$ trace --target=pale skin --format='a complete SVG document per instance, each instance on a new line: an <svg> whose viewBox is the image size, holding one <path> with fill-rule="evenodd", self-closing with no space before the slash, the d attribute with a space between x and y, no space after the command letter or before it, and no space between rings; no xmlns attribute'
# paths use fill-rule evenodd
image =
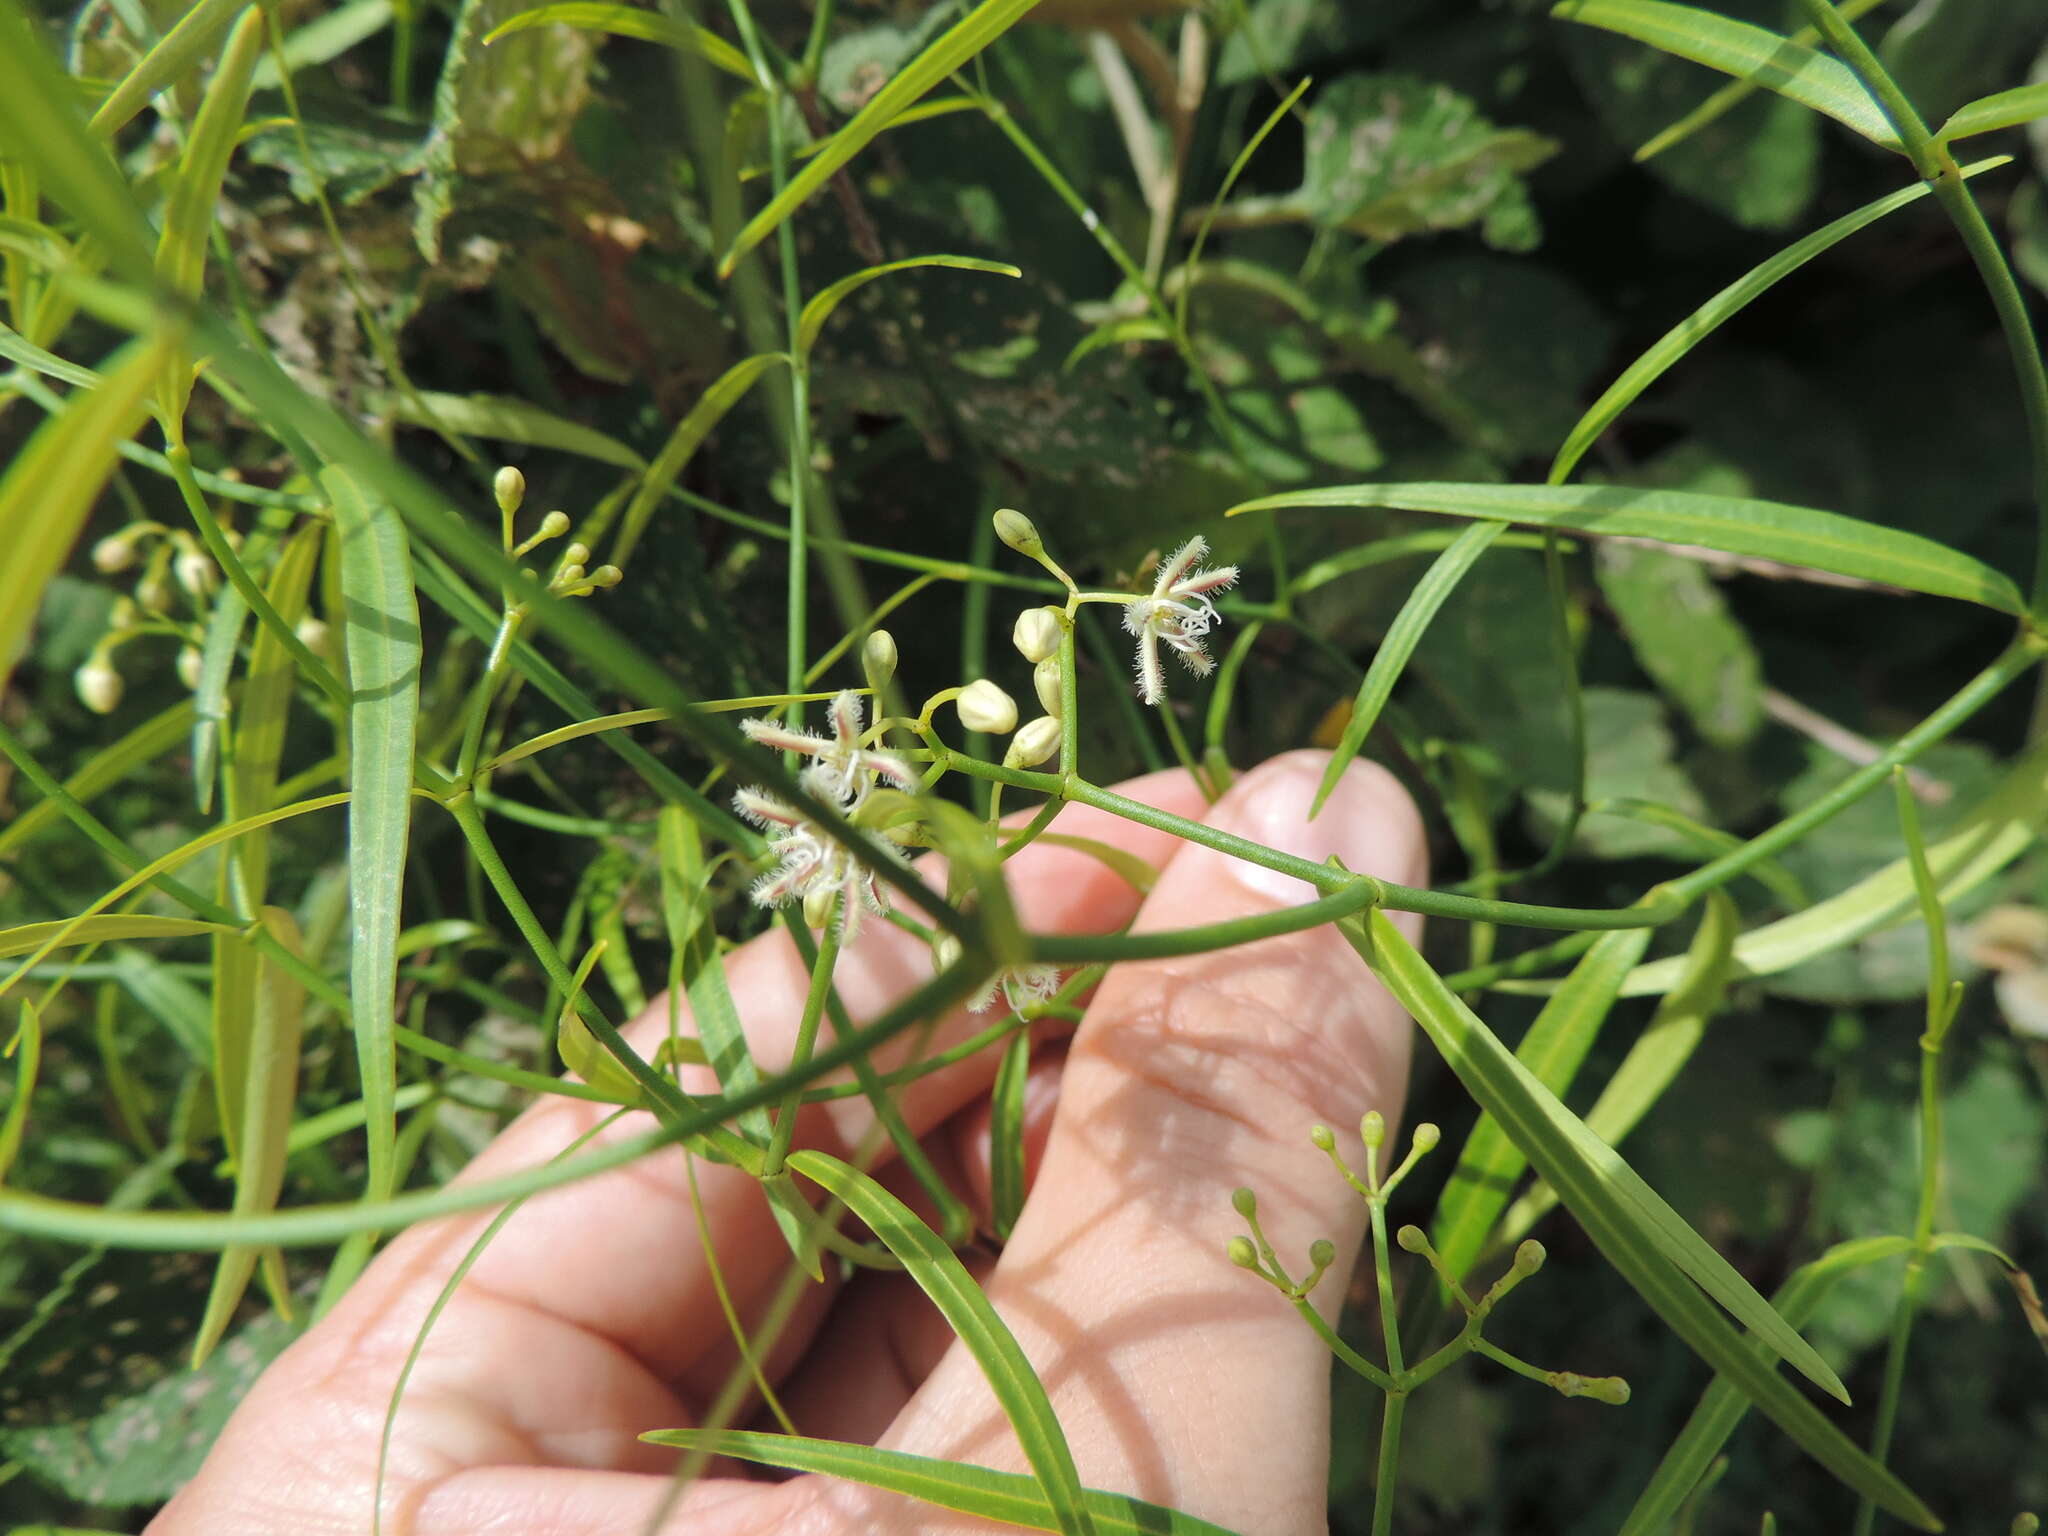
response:
<svg viewBox="0 0 2048 1536"><path fill-rule="evenodd" d="M1027 1099L1036 1182L1002 1252L970 1251L970 1263L1046 1385L1087 1485L1132 1493L1256 1536L1324 1531L1329 1355L1281 1298L1224 1259L1233 1187L1254 1187L1267 1235L1296 1273L1315 1238L1333 1239L1341 1258L1315 1296L1327 1317L1345 1292L1366 1213L1306 1137L1313 1122L1354 1129L1366 1109L1397 1117L1406 1079L1411 1025L1338 934L1326 928L1207 955L1115 967L1070 1041L1040 1047ZM640 1442L642 1431L697 1424L738 1363L698 1236L684 1157L678 1150L528 1202L483 1254L434 1328L397 1418L381 1516L387 1536L623 1536L651 1529L694 1536L984 1531L983 1523L818 1476L766 1482L721 1461L664 1510L677 1453ZM382 1419L423 1317L491 1213L431 1222L398 1236L331 1312L260 1377L197 1477L149 1526L150 1536L368 1536ZM866 1273L843 1285L807 1283L765 1366L802 1433L1023 1471L1022 1454L973 1361L907 1276ZM1103 813L1070 805L1055 828L1119 844L1163 870L1148 898L1082 852L1037 843L1006 866L1026 926L1065 933L1184 927L1300 904L1310 888ZM1415 885L1426 883L1424 838L1412 805L1388 774L1354 763L1319 817L1306 819L1324 754L1297 751L1252 770L1213 808L1178 771L1119 786L1124 794L1295 853ZM791 1256L751 1178L699 1160L696 1185L726 1282L752 1325L784 1284ZM989 1052L904 1090L903 1113L961 1197L987 1210ZM786 1065L808 978L786 933L751 942L727 963L753 1054L769 1072ZM868 923L839 965L839 986L856 1021L872 1017L931 974L929 951L890 924ZM542 1163L598 1121L602 1106L559 1099L530 1109L476 1160L466 1178ZM867 1140L873 1116L858 1096L808 1110L796 1139L845 1157ZM898 1162L881 1160L876 1176L931 1216ZM629 1033L650 1051L668 1028L661 1001ZM940 1028L941 1045L985 1023L962 1012Z"/></svg>

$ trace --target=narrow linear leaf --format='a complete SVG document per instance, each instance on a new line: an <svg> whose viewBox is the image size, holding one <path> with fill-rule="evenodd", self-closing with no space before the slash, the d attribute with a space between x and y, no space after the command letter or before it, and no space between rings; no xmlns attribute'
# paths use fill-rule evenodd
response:
<svg viewBox="0 0 2048 1536"><path fill-rule="evenodd" d="M1650 929L1624 929L1603 934L1547 1002L1514 1052L1517 1059L1550 1093L1562 1096L1568 1089L1618 997L1622 982L1644 954L1652 934ZM1438 1204L1433 1237L1448 1273L1462 1278L1482 1253L1495 1223L1529 1162L1491 1115L1482 1115L1468 1138Z"/></svg>
<svg viewBox="0 0 2048 1536"><path fill-rule="evenodd" d="M684 1429L652 1432L641 1436L644 1441L791 1470L837 1477L917 1499L936 1506L1028 1529L1056 1531L1061 1528L1032 1477L869 1446L749 1431ZM1234 1536L1223 1528L1181 1512L1119 1494L1083 1488L1081 1502L1103 1536Z"/></svg>
<svg viewBox="0 0 2048 1536"><path fill-rule="evenodd" d="M1698 928L1685 956L1678 982L1660 1004L1649 1025L1631 1047L1586 1116L1587 1127L1608 1145L1618 1147L1675 1079L1703 1037L1706 1024L1724 1000L1733 965L1733 945L1739 926L1739 913L1724 890L1709 892ZM1555 1192L1540 1182L1513 1205L1502 1222L1501 1242L1515 1242L1557 1203Z"/></svg>
<svg viewBox="0 0 2048 1536"><path fill-rule="evenodd" d="M16 1031L7 1048L7 1053L16 1057L14 1093L4 1120L0 1122L0 1183L4 1183L22 1144L39 1071L42 1040L42 1030L37 1010L32 1002L23 1001Z"/></svg>
<svg viewBox="0 0 2048 1536"><path fill-rule="evenodd" d="M789 180L784 189L743 226L719 265L720 276L729 276L740 258L771 233L894 120L901 113L987 47L1031 10L1038 0L986 0L938 38L886 84Z"/></svg>
<svg viewBox="0 0 2048 1536"><path fill-rule="evenodd" d="M1330 757L1310 813L1319 813L1349 764L1359 754L1415 649L1435 615L1473 565L1508 527L1504 522L1481 521L1463 530L1432 564L1413 588L1387 632L1360 686L1341 737Z"/></svg>
<svg viewBox="0 0 2048 1536"><path fill-rule="evenodd" d="M992 1227L998 1240L1007 1240L1024 1205L1026 1164L1024 1112L1031 1053L1030 1032L1020 1029L1007 1042L992 1090L990 1130Z"/></svg>
<svg viewBox="0 0 2048 1536"><path fill-rule="evenodd" d="M883 276L902 270L931 267L946 267L1016 277L1023 276L1021 269L1010 264L977 258L941 254L905 258L862 269L827 286L806 302L799 316L794 348L800 361L807 357L829 319L840 303L858 288Z"/></svg>
<svg viewBox="0 0 2048 1536"><path fill-rule="evenodd" d="M1383 983L1406 1006L1469 1093L1499 1120L1615 1268L1667 1325L1843 1483L1923 1530L1939 1530L1941 1524L1914 1494L1852 1442L1750 1345L1760 1343L1838 1397L1846 1397L1835 1374L1774 1309L1516 1060L1414 951L1383 911L1338 925ZM1695 1288L1703 1287L1752 1331L1746 1339Z"/></svg>
<svg viewBox="0 0 2048 1536"><path fill-rule="evenodd" d="M1733 954L1735 976L1775 975L1819 954L1831 951L1910 915L1918 907L1911 861L1903 856L1841 892L1791 916L1750 931L1735 942ZM1926 849L1927 864L1944 903L1952 903L2008 865L2036 840L2044 816L2048 816L2048 742L2030 748L1983 801L1962 817L1955 830ZM1681 956L1640 965L1623 984L1622 997L1667 992L1678 984L1686 962Z"/></svg>
<svg viewBox="0 0 2048 1536"><path fill-rule="evenodd" d="M218 923L203 920L132 914L91 917L83 920L38 922L0 930L0 958L31 952L47 952L48 948L129 940L164 940L233 931Z"/></svg>
<svg viewBox="0 0 2048 1536"><path fill-rule="evenodd" d="M511 33L545 25L558 24L650 41L695 54L753 86L757 77L743 52L707 28L652 11L622 4L593 3L589 0L568 0L517 14L490 31L483 39L486 46Z"/></svg>
<svg viewBox="0 0 2048 1536"><path fill-rule="evenodd" d="M1693 546L1822 570L1904 589L1971 602L2017 616L2025 610L2018 589L2009 578L1981 562L1930 539L1831 512L1768 501L1678 491L1599 486L1385 483L1363 484L1288 492L1244 502L1230 509L1231 514L1287 507L1393 508Z"/></svg>
<svg viewBox="0 0 2048 1536"><path fill-rule="evenodd" d="M758 1086L762 1079L747 1042L739 1012L727 984L722 959L712 953L686 985L692 1017L706 1057L726 1095L746 1092ZM772 1121L764 1103L741 1113L735 1121L739 1134L756 1146L766 1148L772 1136Z"/></svg>
<svg viewBox="0 0 2048 1536"><path fill-rule="evenodd" d="M956 1335L974 1356L1017 1437L1057 1529L1067 1536L1088 1536L1095 1528L1084 1505L1078 1471L1045 1389L1010 1330L950 1248L904 1204L869 1177L836 1158L814 1149L792 1153L789 1166L841 1201L893 1253L940 1310Z"/></svg>
<svg viewBox="0 0 2048 1536"><path fill-rule="evenodd" d="M2018 126L2048 115L2048 81L1997 92L1966 104L1951 115L1935 133L1936 142L1945 144L1958 139Z"/></svg>
<svg viewBox="0 0 2048 1536"><path fill-rule="evenodd" d="M60 568L114 465L119 446L141 423L146 395L160 374L167 350L160 340L130 342L105 371L105 383L71 398L64 410L41 423L0 480L0 527L9 531L0 551L0 688L5 688L52 575Z"/></svg>
<svg viewBox="0 0 2048 1536"><path fill-rule="evenodd" d="M398 421L432 430L512 442L577 454L597 461L636 471L646 469L646 461L630 447L599 431L564 418L519 399L485 394L458 395L429 391L419 391L392 395L382 405Z"/></svg>
<svg viewBox="0 0 2048 1536"><path fill-rule="evenodd" d="M260 625L251 648L248 673L237 714L233 756L227 779L226 816L231 820L257 814L273 803L298 674L293 656L273 629ZM285 624L296 625L306 610L309 590L325 536L324 526L309 521L293 536L272 570L264 594ZM267 886L269 833L259 830L237 841L225 870L232 869L242 880L243 912L253 911L264 903Z"/></svg>
<svg viewBox="0 0 2048 1536"><path fill-rule="evenodd" d="M1750 1409L1740 1389L1718 1375L1667 1452L1624 1523L1621 1536L1663 1536ZM1908 1251L1910 1239L1886 1236L1842 1244L1795 1272L1773 1297L1773 1304L1796 1326L1809 1321L1834 1285L1852 1270Z"/></svg>
<svg viewBox="0 0 2048 1536"><path fill-rule="evenodd" d="M1159 877L1158 868L1124 848L1112 844L1078 835L1048 831L1040 834L1036 841L1082 852L1102 863L1140 894L1148 894Z"/></svg>
<svg viewBox="0 0 2048 1536"><path fill-rule="evenodd" d="M1088 356L1103 348L1138 343L1165 344L1173 341L1175 332L1166 321L1155 316L1127 316L1104 323L1085 334L1070 350L1060 365L1060 372L1069 372Z"/></svg>
<svg viewBox="0 0 2048 1536"><path fill-rule="evenodd" d="M1566 482L1597 438L1654 383L1724 323L1792 272L1876 220L1931 195L1931 185L1919 182L1874 200L1809 234L1721 290L1647 349L1584 413L1561 445L1547 478L1552 485ZM2010 156L1998 156L1962 168L1961 175L1971 177L2010 162Z"/></svg>
<svg viewBox="0 0 2048 1536"><path fill-rule="evenodd" d="M770 366L791 361L786 353L776 352L749 356L726 370L678 423L643 478L626 511L611 559L623 567L637 544L655 508L666 495L701 444Z"/></svg>
<svg viewBox="0 0 2048 1536"><path fill-rule="evenodd" d="M254 1023L246 1062L233 1211L240 1217L273 1211L282 1186L297 1090L305 993L301 982L268 954L252 954L255 983ZM274 1305L288 1318L291 1310L279 1251L238 1246L224 1249L193 1348L193 1366L201 1364L223 1335L260 1258L264 1262ZM264 927L287 952L298 955L303 947L295 922L285 910L268 906L260 916Z"/></svg>
<svg viewBox="0 0 2048 1536"><path fill-rule="evenodd" d="M369 1144L369 1198L388 1198L395 1182L395 1022L396 950L409 822L421 655L420 626L404 526L389 505L370 499L345 469L329 466L319 477L333 505L339 537L351 708L350 719L349 861L352 932L350 997Z"/></svg>
<svg viewBox="0 0 2048 1536"><path fill-rule="evenodd" d="M54 378L81 388L90 388L98 384L101 376L94 371L72 363L32 343L4 323L0 323L0 356L35 373Z"/></svg>
<svg viewBox="0 0 2048 1536"><path fill-rule="evenodd" d="M253 81L256 91L278 89L283 73L327 63L391 25L393 11L392 0L347 0L332 10L316 15L293 29L284 37L281 49L282 70L277 59L267 54L258 64Z"/></svg>
<svg viewBox="0 0 2048 1536"><path fill-rule="evenodd" d="M89 132L109 139L141 111L150 98L194 69L249 0L198 0L169 31L144 55L100 105L87 125Z"/></svg>
<svg viewBox="0 0 2048 1536"><path fill-rule="evenodd" d="M557 1049L565 1066L586 1084L630 1105L642 1104L646 1096L643 1088L624 1065L599 1043L580 1016L579 1005L590 972L600 959L605 947L602 941L592 946L579 965L558 1016Z"/></svg>
<svg viewBox="0 0 2048 1536"><path fill-rule="evenodd" d="M228 718L228 695L243 628L251 613L247 601L231 582L224 582L217 592L201 646L200 679L193 695L192 753L195 802L202 815L211 812L222 737Z"/></svg>
<svg viewBox="0 0 2048 1536"><path fill-rule="evenodd" d="M1627 36L1660 50L1753 83L1835 119L1880 146L1897 151L1902 146L1883 111L1846 65L1771 31L1693 7L1656 0L1565 0L1553 8L1553 16Z"/></svg>

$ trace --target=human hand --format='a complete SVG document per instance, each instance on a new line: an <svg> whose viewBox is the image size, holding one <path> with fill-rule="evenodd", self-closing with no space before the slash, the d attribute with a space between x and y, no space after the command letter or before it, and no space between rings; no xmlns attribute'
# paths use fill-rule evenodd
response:
<svg viewBox="0 0 2048 1536"><path fill-rule="evenodd" d="M1330 1237L1340 1258L1315 1297L1327 1315L1345 1290L1365 1211L1306 1139L1311 1122L1353 1126L1368 1108L1396 1118L1408 1069L1408 1020L1328 927L1205 955L1118 966L1105 977L1066 1052L1041 1050L1026 1097L1037 1182L1007 1245L976 1274L1042 1377L1087 1485L1126 1491L1250 1534L1323 1530L1328 1431L1328 1353L1297 1316L1224 1260L1233 1187L1256 1186L1265 1230L1284 1259ZM682 1154L666 1153L528 1201L485 1250L431 1330L397 1415L381 1517L386 1536L632 1536L664 1502L676 1453L638 1440L644 1431L693 1425L740 1363L712 1287ZM150 1536L368 1536L382 1423L401 1367L432 1304L492 1213L424 1223L397 1238L332 1310L258 1379L198 1475L149 1526ZM808 1285L764 1363L801 1433L1022 1471L1022 1456L975 1363L907 1275L865 1271L845 1285ZM1070 933L1181 927L1306 902L1307 885L1082 806L1065 807L1055 829L1116 843L1164 870L1145 900L1087 854L1036 842L1005 867L1027 928ZM1383 770L1352 764L1316 821L1306 819L1325 757L1299 751L1247 773L1213 809L1178 771L1121 785L1123 794L1285 850L1414 885L1425 881L1423 837L1412 804ZM708 1475L689 1486L659 1529L693 1536L987 1529L982 1523L841 1481ZM792 1263L755 1180L737 1169L697 1161L696 1186L722 1275L751 1330ZM986 1051L903 1089L901 1111L963 1199L987 1212L990 1052ZM787 934L777 929L728 958L727 973L756 1059L768 1073L785 1069L809 978ZM840 961L837 984L856 1021L873 1017L931 974L929 951L892 925L870 922ZM465 1180L543 1163L602 1119L603 1106L557 1098L531 1108L474 1162ZM872 1127L870 1106L857 1096L810 1107L797 1142L845 1155ZM660 1001L627 1034L645 1052L666 1033ZM917 1190L892 1161L874 1172L916 1207ZM974 1029L963 1012L941 1025L933 1050ZM601 1139L635 1134L646 1121L629 1115Z"/></svg>

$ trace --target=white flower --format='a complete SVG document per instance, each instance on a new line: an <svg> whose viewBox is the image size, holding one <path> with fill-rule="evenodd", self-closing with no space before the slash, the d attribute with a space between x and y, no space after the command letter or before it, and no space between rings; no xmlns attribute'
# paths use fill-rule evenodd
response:
<svg viewBox="0 0 2048 1536"><path fill-rule="evenodd" d="M1057 993L1061 980L1058 968L1047 964L1027 964L1000 968L968 1002L969 1011L977 1013L987 1011L993 1003L999 990L1008 1008L1020 1014L1030 1006L1047 1002Z"/></svg>
<svg viewBox="0 0 2048 1536"><path fill-rule="evenodd" d="M1203 647L1203 639L1218 618L1209 594L1227 589L1239 576L1235 565L1212 570L1197 568L1208 547L1200 535L1190 538L1171 558L1161 563L1151 595L1129 600L1122 615L1125 629L1137 639L1136 669L1139 691L1145 703L1155 705L1163 700L1166 686L1158 648L1163 640L1197 678L1208 675L1214 664Z"/></svg>
<svg viewBox="0 0 2048 1536"><path fill-rule="evenodd" d="M783 725L773 719L751 718L740 721L740 729L750 740L771 749L798 753L814 760L806 771L805 786L822 799L835 800L847 814L858 807L878 778L906 790L915 790L918 778L908 765L892 754L862 747L863 705L857 693L847 689L836 696L827 708L833 735L829 738Z"/></svg>

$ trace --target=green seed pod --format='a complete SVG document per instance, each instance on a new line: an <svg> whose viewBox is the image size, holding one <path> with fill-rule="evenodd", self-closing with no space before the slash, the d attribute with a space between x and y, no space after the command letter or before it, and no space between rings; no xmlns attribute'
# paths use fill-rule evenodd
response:
<svg viewBox="0 0 2048 1536"><path fill-rule="evenodd" d="M1315 1271L1326 1270L1336 1259L1336 1248L1332 1241L1326 1238L1317 1240L1311 1244L1309 1251L1310 1264Z"/></svg>

